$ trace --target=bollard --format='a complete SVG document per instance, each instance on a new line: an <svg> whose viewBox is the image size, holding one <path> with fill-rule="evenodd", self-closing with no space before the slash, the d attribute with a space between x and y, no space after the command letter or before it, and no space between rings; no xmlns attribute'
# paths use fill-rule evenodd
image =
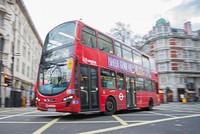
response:
<svg viewBox="0 0 200 134"><path fill-rule="evenodd" d="M21 106L24 107L26 106L26 98L22 97L24 98L21 98Z"/></svg>
<svg viewBox="0 0 200 134"><path fill-rule="evenodd" d="M183 98L182 100L182 104L183 102L184 104L187 102L186 98Z"/></svg>

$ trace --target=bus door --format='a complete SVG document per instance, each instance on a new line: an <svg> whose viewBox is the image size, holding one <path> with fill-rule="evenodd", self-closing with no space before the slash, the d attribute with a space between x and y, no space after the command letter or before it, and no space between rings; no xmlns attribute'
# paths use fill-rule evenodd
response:
<svg viewBox="0 0 200 134"><path fill-rule="evenodd" d="M98 110L99 108L99 96L98 79L98 71L96 67L89 66L83 65L81 65L80 68L80 93L81 109L82 113L84 111Z"/></svg>
<svg viewBox="0 0 200 134"><path fill-rule="evenodd" d="M127 108L131 108L136 107L136 98L135 83L135 78L133 77L128 77L127 75L126 80L126 88L127 98L126 96L127 100Z"/></svg>

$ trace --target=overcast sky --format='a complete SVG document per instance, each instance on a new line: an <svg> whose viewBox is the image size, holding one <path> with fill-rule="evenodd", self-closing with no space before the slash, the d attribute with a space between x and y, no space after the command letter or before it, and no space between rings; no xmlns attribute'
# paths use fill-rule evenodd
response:
<svg viewBox="0 0 200 134"><path fill-rule="evenodd" d="M177 28L183 28L183 23L187 21L191 21L192 25L192 30L196 30L200 29L200 0L55 0L23 0L35 26L43 41L46 35L52 28L61 23L71 20L80 19L87 24L105 33L110 31L111 28L115 27L115 22L121 22L131 25L131 29L135 34L139 34L143 35L148 33L152 28L155 24L156 20L161 17L165 19L170 22L171 26Z"/></svg>

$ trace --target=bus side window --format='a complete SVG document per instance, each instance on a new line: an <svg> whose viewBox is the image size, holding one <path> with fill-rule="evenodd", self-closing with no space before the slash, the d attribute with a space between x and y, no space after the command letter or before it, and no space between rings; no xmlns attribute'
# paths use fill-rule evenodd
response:
<svg viewBox="0 0 200 134"><path fill-rule="evenodd" d="M152 92L152 88L151 81L149 80L145 80L145 87L147 92Z"/></svg>
<svg viewBox="0 0 200 134"><path fill-rule="evenodd" d="M114 45L115 43L114 47L115 51L115 55L121 58L122 58L121 44L120 43L115 41Z"/></svg>
<svg viewBox="0 0 200 134"><path fill-rule="evenodd" d="M108 53L113 54L113 46L112 39L108 38L108 37L103 35L99 33L98 36L98 49L104 52Z"/></svg>
<svg viewBox="0 0 200 134"><path fill-rule="evenodd" d="M81 35L81 42L84 46L85 45L89 47L96 48L96 32L93 30L89 28L85 27L83 27Z"/></svg>
<svg viewBox="0 0 200 134"><path fill-rule="evenodd" d="M150 63L148 57L147 57L143 55L142 56L142 65L147 68L150 68Z"/></svg>
<svg viewBox="0 0 200 134"><path fill-rule="evenodd" d="M131 48L128 47L122 44L122 49L123 57L124 59L129 61L132 62L133 61L132 56Z"/></svg>
<svg viewBox="0 0 200 134"><path fill-rule="evenodd" d="M117 82L118 88L119 90L123 90L124 88L124 75L120 73L118 73L117 76Z"/></svg>
<svg viewBox="0 0 200 134"><path fill-rule="evenodd" d="M134 63L139 64L137 65L142 65L141 53L140 55L140 53L135 51L135 50L132 51L133 55L133 59Z"/></svg>
<svg viewBox="0 0 200 134"><path fill-rule="evenodd" d="M142 78L136 78L136 90L139 91L144 91L144 79Z"/></svg>
<svg viewBox="0 0 200 134"><path fill-rule="evenodd" d="M116 72L105 69L101 69L101 86L104 88L111 89L115 89L116 88L115 73Z"/></svg>

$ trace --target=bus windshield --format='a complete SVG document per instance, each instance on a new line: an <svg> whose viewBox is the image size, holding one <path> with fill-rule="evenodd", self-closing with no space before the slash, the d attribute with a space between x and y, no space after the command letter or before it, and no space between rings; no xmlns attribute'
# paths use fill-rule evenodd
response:
<svg viewBox="0 0 200 134"><path fill-rule="evenodd" d="M67 59L67 61L63 62L54 63L52 62L47 62L47 63L40 66L39 80L40 84L39 85L39 89L40 93L44 94L45 95L53 95L58 94L64 91L68 88L71 77L72 71L72 69L67 66L67 65L68 60L72 60L73 59Z"/></svg>
<svg viewBox="0 0 200 134"><path fill-rule="evenodd" d="M74 50L75 30L75 26L76 26L75 22L68 22L60 25L56 27L48 33L45 40L44 47L41 59L39 70L39 74L38 78L39 78L38 82L39 92L44 95L53 95L58 94L64 91L68 88L71 77L72 72L72 68L67 65L70 60L72 63L72 58L74 54Z"/></svg>
<svg viewBox="0 0 200 134"><path fill-rule="evenodd" d="M68 22L63 24L62 24L55 28L51 31L48 34L45 40L45 42L44 47L45 47L44 51L48 51L52 49L56 48L60 46L65 45L69 43L74 42L75 38L75 25L77 25L73 22Z"/></svg>

